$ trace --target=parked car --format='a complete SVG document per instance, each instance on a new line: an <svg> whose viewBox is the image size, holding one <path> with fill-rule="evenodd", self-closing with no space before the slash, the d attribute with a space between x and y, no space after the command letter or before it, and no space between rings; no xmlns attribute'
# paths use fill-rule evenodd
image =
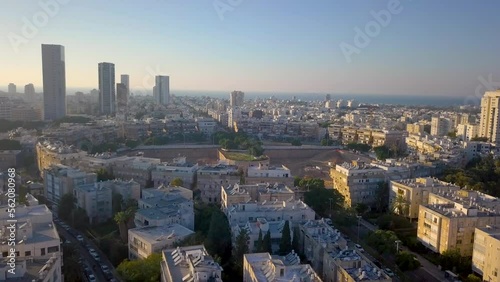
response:
<svg viewBox="0 0 500 282"><path fill-rule="evenodd" d="M364 252L364 248L360 245L359 244L355 244L355 247L359 250L357 251Z"/></svg>
<svg viewBox="0 0 500 282"><path fill-rule="evenodd" d="M389 268L385 268L384 271L389 277L393 277L395 276L394 272L390 269Z"/></svg>
<svg viewBox="0 0 500 282"><path fill-rule="evenodd" d="M83 244L84 239L82 235L77 235L76 237L78 241L82 242Z"/></svg>
<svg viewBox="0 0 500 282"><path fill-rule="evenodd" d="M106 273L106 272L110 272L110 270L108 266L103 264L102 266L101 264L101 267L102 271Z"/></svg>
<svg viewBox="0 0 500 282"><path fill-rule="evenodd" d="M96 282L97 281L95 276L93 274L89 274L91 275L88 275L88 278L90 282Z"/></svg>

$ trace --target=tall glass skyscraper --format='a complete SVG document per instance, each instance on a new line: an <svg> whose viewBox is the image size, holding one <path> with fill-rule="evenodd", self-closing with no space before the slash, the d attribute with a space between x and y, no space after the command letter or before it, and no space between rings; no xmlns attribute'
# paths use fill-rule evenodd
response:
<svg viewBox="0 0 500 282"><path fill-rule="evenodd" d="M115 113L116 104L115 85L115 65L112 63L103 62L98 64L99 86L99 101L100 113L104 115L109 115Z"/></svg>
<svg viewBox="0 0 500 282"><path fill-rule="evenodd" d="M42 44L43 91L44 110L43 115L45 120L55 120L64 117L66 114L66 92L65 69L65 57L64 46L58 45L54 45Z"/></svg>

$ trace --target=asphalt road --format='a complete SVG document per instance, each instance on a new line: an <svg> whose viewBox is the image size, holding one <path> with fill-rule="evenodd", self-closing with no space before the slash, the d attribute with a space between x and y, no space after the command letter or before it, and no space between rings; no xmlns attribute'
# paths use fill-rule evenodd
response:
<svg viewBox="0 0 500 282"><path fill-rule="evenodd" d="M117 276L114 268L107 258L99 249L95 244L80 232L73 229L71 229L74 234L78 235L82 235L84 238L84 242L82 243L76 239L77 238L64 229L59 222L55 222L59 234L63 236L65 240L69 241L75 245L79 254L83 260L90 268L95 276L97 281L108 281L105 276L100 266L104 264L109 267L111 272L116 280L116 281L120 281ZM101 262L96 262L89 252L85 245L89 245L99 254ZM87 278L86 274L84 273L83 277Z"/></svg>

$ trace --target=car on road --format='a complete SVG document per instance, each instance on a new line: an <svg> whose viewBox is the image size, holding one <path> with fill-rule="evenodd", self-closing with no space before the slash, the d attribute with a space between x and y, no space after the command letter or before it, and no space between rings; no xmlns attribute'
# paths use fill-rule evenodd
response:
<svg viewBox="0 0 500 282"><path fill-rule="evenodd" d="M102 266L101 264L101 268L104 273L109 272L110 272L110 270L108 266L103 264Z"/></svg>
<svg viewBox="0 0 500 282"><path fill-rule="evenodd" d="M390 269L389 268L385 268L384 271L389 277L393 277L395 276L394 272Z"/></svg>
<svg viewBox="0 0 500 282"><path fill-rule="evenodd" d="M88 275L88 278L90 282L96 282L97 281L95 276L93 274L89 274L91 275Z"/></svg>
<svg viewBox="0 0 500 282"><path fill-rule="evenodd" d="M89 254L95 259L93 260L96 260L98 262L100 262L100 256L95 252L93 252Z"/></svg>
<svg viewBox="0 0 500 282"><path fill-rule="evenodd" d="M364 248L360 245L359 244L355 244L355 247L359 250L357 251L364 252Z"/></svg>
<svg viewBox="0 0 500 282"><path fill-rule="evenodd" d="M78 241L82 242L83 244L84 239L82 235L77 235L76 237Z"/></svg>

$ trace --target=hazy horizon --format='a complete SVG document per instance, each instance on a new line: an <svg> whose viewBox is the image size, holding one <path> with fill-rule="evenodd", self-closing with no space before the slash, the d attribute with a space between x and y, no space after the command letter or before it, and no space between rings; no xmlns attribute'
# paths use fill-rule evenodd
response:
<svg viewBox="0 0 500 282"><path fill-rule="evenodd" d="M396 12L387 14L388 7L398 0L356 1L341 2L325 0L310 2L277 0L233 1L231 7L223 0L191 2L181 1L160 1L144 2L81 0L35 0L27 2L12 1L4 3L0 15L0 34L4 34L4 41L0 45L3 67L0 71L0 85L15 83L20 93L25 84L33 83L37 91L41 93L41 44L59 44L65 46L67 89L78 88L88 89L97 88L97 66L99 62L113 62L116 66L116 82L121 74L129 74L131 88L152 90L154 75L169 75L172 91L222 91L241 90L245 92L286 93L350 93L354 95L370 95L435 97L465 97L487 89L483 82L490 77L500 82L500 57L496 56L496 50L500 49L500 39L494 36L500 20L496 15L500 2L491 0L478 3L463 0L438 2L426 0L419 1L399 0ZM356 44L358 28L366 33L366 27L379 22L377 32L364 44ZM63 3L49 11L39 4L52 1ZM341 47L344 43L358 51L347 57ZM47 21L37 26L34 18L45 13ZM23 32L27 30L27 21L35 28L27 37ZM217 3L226 3L224 12L213 7Z"/></svg>

